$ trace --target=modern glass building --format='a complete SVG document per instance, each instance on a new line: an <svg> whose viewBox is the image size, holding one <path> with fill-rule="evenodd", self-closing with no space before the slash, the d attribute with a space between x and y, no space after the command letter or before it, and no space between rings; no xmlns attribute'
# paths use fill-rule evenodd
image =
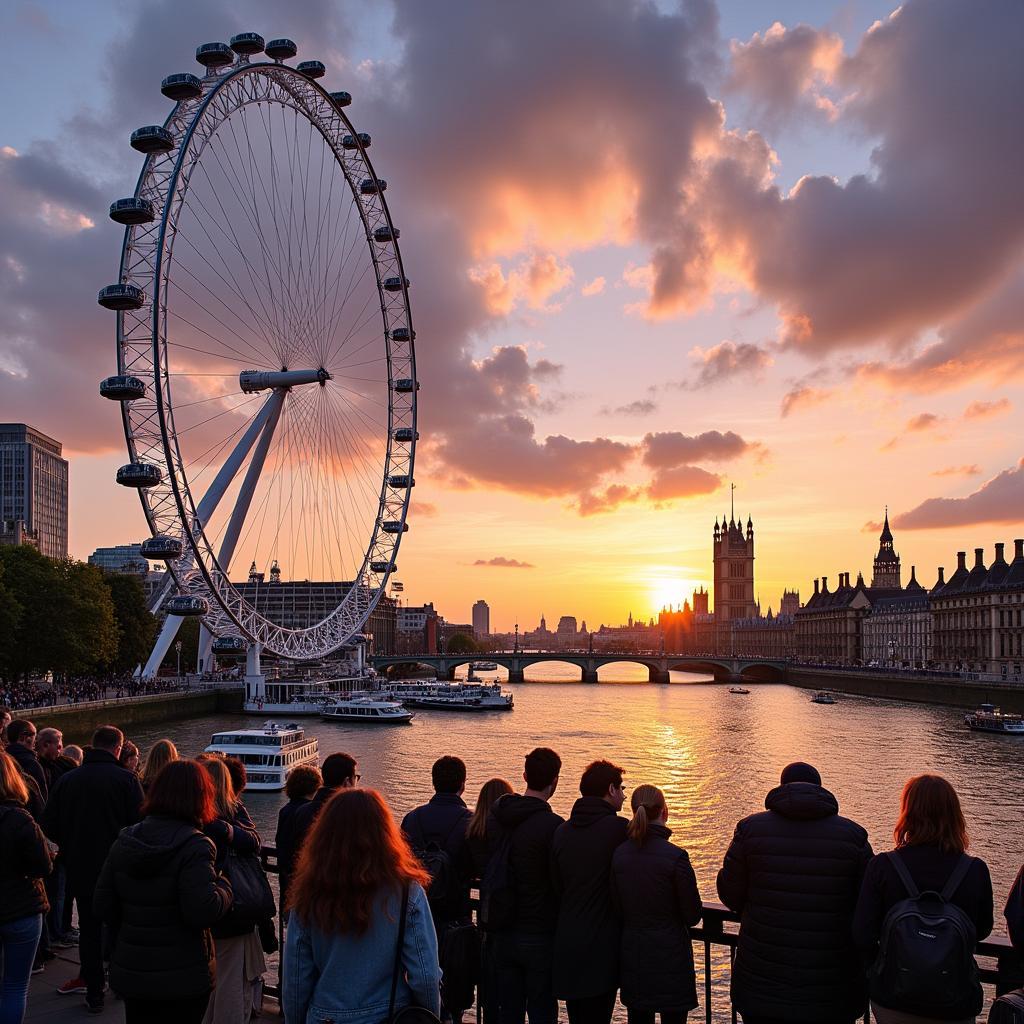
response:
<svg viewBox="0 0 1024 1024"><path fill-rule="evenodd" d="M37 547L41 553L51 558L66 558L68 551L68 463L62 456L62 444L25 423L0 423L0 543L29 543Z"/></svg>

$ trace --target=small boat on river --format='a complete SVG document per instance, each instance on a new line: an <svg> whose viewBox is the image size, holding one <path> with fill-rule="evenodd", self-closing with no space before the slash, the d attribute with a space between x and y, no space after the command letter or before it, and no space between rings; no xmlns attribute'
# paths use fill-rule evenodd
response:
<svg viewBox="0 0 1024 1024"><path fill-rule="evenodd" d="M811 701L817 704L833 705L839 703L829 691L818 691L812 696Z"/></svg>
<svg viewBox="0 0 1024 1024"><path fill-rule="evenodd" d="M358 696L348 699L338 699L326 705L321 712L321 718L326 721L338 721L372 725L384 725L407 724L413 719L414 714L395 701L365 696Z"/></svg>
<svg viewBox="0 0 1024 1024"><path fill-rule="evenodd" d="M731 686L728 691L730 694L741 695L747 695L752 691L742 686Z"/></svg>
<svg viewBox="0 0 1024 1024"><path fill-rule="evenodd" d="M999 708L991 704L986 703L980 705L976 711L965 716L965 723L971 730L992 733L1010 735L1024 735L1024 717L1018 714L1003 713Z"/></svg>

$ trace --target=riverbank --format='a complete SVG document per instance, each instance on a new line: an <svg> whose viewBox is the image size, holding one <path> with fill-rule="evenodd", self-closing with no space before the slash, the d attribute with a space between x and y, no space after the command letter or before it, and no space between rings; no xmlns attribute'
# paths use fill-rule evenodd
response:
<svg viewBox="0 0 1024 1024"><path fill-rule="evenodd" d="M15 713L32 720L40 727L47 726L62 730L65 743L85 744L90 742L92 734L99 725L112 724L127 732L140 725L187 720L220 713L241 712L243 689L239 687L232 689L208 690L120 698L28 709Z"/></svg>
<svg viewBox="0 0 1024 1024"><path fill-rule="evenodd" d="M841 693L917 703L975 709L982 703L993 703L1008 711L1024 713L1024 686L986 681L973 681L955 678L916 677L898 673L862 672L801 666L788 666L786 676L791 685L810 690L831 690Z"/></svg>

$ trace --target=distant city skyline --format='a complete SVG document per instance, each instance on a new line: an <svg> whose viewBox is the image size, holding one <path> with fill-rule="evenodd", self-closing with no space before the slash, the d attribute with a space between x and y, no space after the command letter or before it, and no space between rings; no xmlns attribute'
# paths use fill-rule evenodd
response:
<svg viewBox="0 0 1024 1024"><path fill-rule="evenodd" d="M131 194L142 159L127 144L131 130L166 118L162 76L196 69L195 45L246 30L290 34L302 59L323 59L326 88L351 90L353 123L369 134L401 240L416 330L420 449L398 574L411 601L432 601L459 622L483 592L495 631L560 608L596 624L652 614L714 584L707 536L734 496L736 516L757 521L756 602L777 608L786 587L807 591L824 566L868 568L886 504L906 562L926 586L954 551L1012 541L1024 520L1024 223L1017 170L1024 160L1017 123L1024 73L1014 44L1024 30L1024 7L1011 1L980 5L932 0L842 0L709 3L699 19L687 5L565 1L539 38L530 20L498 2L381 6L354 16L340 5L277 6L233 0L140 0L130 8L105 0L81 8L55 0L29 0L0 9L0 27L13 45L0 77L9 97L33 80L33 103L7 103L0 146L0 409L61 442L69 465L69 552L75 557L146 536L138 497L112 482L126 456L117 409L97 395L98 378L115 371L114 318L95 304L97 290L115 279L123 232L108 219L109 202ZM302 578L309 568L278 551L285 577ZM38 74L38 53L74 54ZM585 19L591 45L567 62Z"/></svg>

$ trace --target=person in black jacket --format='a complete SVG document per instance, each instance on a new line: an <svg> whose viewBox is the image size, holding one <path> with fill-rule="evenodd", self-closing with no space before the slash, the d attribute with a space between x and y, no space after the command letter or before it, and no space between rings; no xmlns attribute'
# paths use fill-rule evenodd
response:
<svg viewBox="0 0 1024 1024"><path fill-rule="evenodd" d="M540 747L530 752L525 759L525 793L504 795L495 802L488 823L489 856L494 859L503 843L507 843L508 868L512 886L514 907L509 923L489 936L495 972L501 1024L522 1024L528 1015L530 1024L556 1024L558 1009L552 986L552 949L557 917L556 896L550 869L550 854L554 832L564 820L550 809L549 802L557 787L562 760L552 749Z"/></svg>
<svg viewBox="0 0 1024 1024"><path fill-rule="evenodd" d="M821 1024L848 1024L864 1014L867 1000L864 975L851 935L851 923L863 873L872 853L865 829L838 814L838 800L821 785L820 775L814 767L798 761L783 769L780 785L767 794L764 811L739 821L716 882L720 899L742 919L731 983L732 1001L746 1024L774 1024L779 1021Z"/></svg>
<svg viewBox="0 0 1024 1024"><path fill-rule="evenodd" d="M556 830L552 844L552 872L558 903L558 915L553 947L554 959L553 982L555 996L565 1000L570 1024L609 1024L618 990L620 922L612 902L610 879L613 852L626 840L627 820L617 815L624 802L623 769L605 760L597 760L586 768L580 780L580 797L574 804L569 819Z"/></svg>
<svg viewBox="0 0 1024 1024"><path fill-rule="evenodd" d="M52 872L45 881L47 896L50 907L43 927L51 947L67 948L75 944L63 927L64 907L66 892L66 871L63 861L58 857L54 863ZM48 790L52 790L60 778L69 771L76 769L78 765L63 754L63 736L59 729L48 727L39 730L36 739L36 753L46 778Z"/></svg>
<svg viewBox="0 0 1024 1024"><path fill-rule="evenodd" d="M654 1024L655 1013L660 1015L661 1024L683 1024L690 1009L698 1005L692 946L689 930L702 919L702 901L687 852L671 843L667 822L669 813L663 792L650 784L636 788L630 801L634 814L628 826L628 841L616 848L612 861L612 897L622 917L621 959L620 971L621 999L627 1010L629 1024Z"/></svg>
<svg viewBox="0 0 1024 1024"><path fill-rule="evenodd" d="M893 863L898 857L920 892L941 892L963 859L969 843L965 819L955 790L943 777L924 774L910 779L903 789L900 815L894 830L895 851L874 856L865 873L853 923L854 939L868 965L875 960L885 917L891 908L910 896ZM948 1021L973 1022L984 1004L981 983L964 986L957 999L938 999L939 1006L890 1006L876 979L871 978L871 1006L878 1024L929 1024ZM970 858L966 873L951 897L951 902L965 912L975 928L975 941L984 940L993 928L993 889L987 864L979 858Z"/></svg>
<svg viewBox="0 0 1024 1024"><path fill-rule="evenodd" d="M208 929L230 909L232 895L229 882L215 870L216 846L201 830L216 816L213 787L208 774L196 761L178 760L167 765L150 784L141 822L124 830L112 846L95 889L94 908L113 934L110 974L113 987L124 1000L126 1024L200 1024L216 979L214 944Z"/></svg>
<svg viewBox="0 0 1024 1024"><path fill-rule="evenodd" d="M13 719L7 727L8 748L7 752L17 763L22 772L34 780L44 801L48 798L48 789L47 778L35 749L37 736L36 726L30 721L21 719Z"/></svg>
<svg viewBox="0 0 1024 1024"><path fill-rule="evenodd" d="M285 790L288 801L279 811L275 839L279 869L279 882L281 911L285 913L291 876L290 863L287 869L282 866L281 848L294 849L294 821L297 810L308 804L321 785L322 777L319 769L312 765L297 765L287 776Z"/></svg>
<svg viewBox="0 0 1024 1024"><path fill-rule="evenodd" d="M434 795L429 801L406 814L401 824L402 830L416 855L422 858L432 844L446 853L452 875L447 892L434 892L433 885L428 895L435 926L439 937L451 923L469 918L470 912L469 890L472 868L466 844L466 829L472 815L461 796L465 792L466 765L459 757L446 755L434 762L431 772Z"/></svg>
<svg viewBox="0 0 1024 1024"><path fill-rule="evenodd" d="M27 810L28 791L15 760L0 750L0 850L4 851L0 859L0 960L3 964L3 990L0 994L0 1019L21 1022L24 1014L31 971L43 926L43 918L48 909L43 880L51 871L51 856L44 836Z"/></svg>
<svg viewBox="0 0 1024 1024"><path fill-rule="evenodd" d="M1024 865L1017 874L1010 891L1003 911L1009 938L1018 955L1024 956Z"/></svg>
<svg viewBox="0 0 1024 1024"><path fill-rule="evenodd" d="M92 909L94 889L109 850L121 829L138 821L144 795L138 778L117 763L124 736L117 727L106 725L98 728L93 735L91 748L86 751L82 766L66 774L58 780L47 802L42 823L44 832L58 847L66 865L68 885L78 905L81 976L65 983L59 990L66 994L86 989L86 1002L92 1012L102 1012L105 987L102 948L101 922Z"/></svg>
<svg viewBox="0 0 1024 1024"><path fill-rule="evenodd" d="M296 809L291 825L284 836L285 842L277 846L279 871L292 877L303 843L324 804L338 789L353 788L359 779L356 759L347 753L337 752L326 757L321 767L323 785L314 795L312 799Z"/></svg>

